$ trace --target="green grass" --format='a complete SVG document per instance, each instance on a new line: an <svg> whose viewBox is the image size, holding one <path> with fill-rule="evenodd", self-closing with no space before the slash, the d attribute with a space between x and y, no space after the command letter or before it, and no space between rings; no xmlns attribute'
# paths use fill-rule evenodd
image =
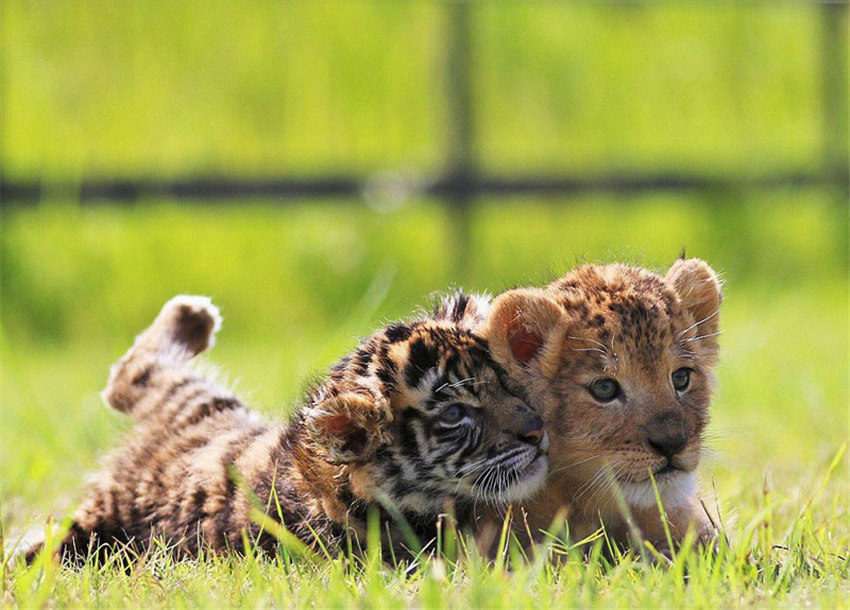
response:
<svg viewBox="0 0 850 610"><path fill-rule="evenodd" d="M697 197L643 196L624 201L590 196L564 204L523 200L499 207L482 201L473 208L470 252L463 264L456 263L451 218L440 206L423 201L384 215L341 200L287 207L259 201L240 207L179 206L165 201L125 208L55 204L3 213L0 231L2 330L0 337L2 520L7 546L23 531L71 511L81 494L83 477L128 426L124 418L99 404L108 368L171 295L181 292L210 294L222 308L226 321L211 359L240 382L237 387L266 413L283 415L309 375L327 365L382 321L404 315L451 283L495 292L521 283L542 283L582 260L629 260L663 270L686 244L690 254L708 259L726 278L719 388L702 477L707 502L721 511L731 545L716 558L683 555L666 571L628 557L612 566L575 557L556 569L542 562L506 574L472 557L455 565L431 560L407 575L391 567L351 566L340 560L313 566L233 558L176 564L158 554L128 574L112 565L75 571L44 566L3 572L4 605L233 605L493 607L584 605L594 606L725 605L751 604L847 606L850 490L846 455L829 468L847 439L848 296L846 218L828 191L747 194L734 205L708 205Z"/></svg>

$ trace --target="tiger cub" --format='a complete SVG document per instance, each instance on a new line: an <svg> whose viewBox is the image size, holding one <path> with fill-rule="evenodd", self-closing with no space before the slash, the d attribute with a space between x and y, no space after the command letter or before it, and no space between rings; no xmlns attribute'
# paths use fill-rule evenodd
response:
<svg viewBox="0 0 850 610"><path fill-rule="evenodd" d="M515 390L506 386L501 369L491 360L486 342L449 320L422 319L392 325L374 334L332 368L327 380L313 390L287 423L265 423L232 393L186 365L192 357L211 347L220 323L219 311L207 298L180 296L169 301L124 357L114 365L103 397L110 406L133 417L137 422L123 445L109 457L77 512L59 551L65 559L80 560L96 548L104 552L117 542L143 551L154 536L164 538L180 556L195 556L201 551L244 551L245 535L264 551L275 552L279 542L249 514L259 501L268 515L309 546L340 549L347 536L363 544L368 512L379 510L382 531L397 531L399 521L423 543L433 538L438 516L451 502L461 527L473 525L475 504L501 504L531 495L546 477L548 439L541 419ZM395 535L392 542L403 552L402 539Z"/></svg>

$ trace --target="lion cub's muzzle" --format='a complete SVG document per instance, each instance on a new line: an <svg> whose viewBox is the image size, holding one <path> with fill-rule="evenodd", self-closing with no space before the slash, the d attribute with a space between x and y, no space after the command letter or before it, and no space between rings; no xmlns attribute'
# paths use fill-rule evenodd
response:
<svg viewBox="0 0 850 610"><path fill-rule="evenodd" d="M656 453L670 460L684 449L687 443L687 432L683 415L679 412L670 410L654 416L645 427L647 445Z"/></svg>
<svg viewBox="0 0 850 610"><path fill-rule="evenodd" d="M659 466L653 468L653 475L662 475L679 471L689 470L681 457L688 444L688 437L685 420L681 412L669 410L661 413L653 417L645 428L645 442L652 453L664 459Z"/></svg>

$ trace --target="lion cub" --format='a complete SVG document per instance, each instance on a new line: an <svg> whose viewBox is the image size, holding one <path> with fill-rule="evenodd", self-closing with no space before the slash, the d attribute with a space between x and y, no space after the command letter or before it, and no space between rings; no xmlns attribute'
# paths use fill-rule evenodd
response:
<svg viewBox="0 0 850 610"><path fill-rule="evenodd" d="M495 359L525 388L532 403L541 411L551 439L550 468L546 490L525 504L530 532L548 528L559 509L566 508L572 539L581 539L604 523L607 533L624 544L631 536L624 515L629 511L643 536L664 552L670 553L651 478L655 479L675 545L680 543L689 527L705 542L716 534L698 498L696 470L700 457L702 436L706 426L718 348L717 336L721 288L716 274L703 260L678 260L664 277L643 269L619 264L581 266L545 288L521 288L500 295L490 309L484 331ZM617 501L624 498L628 511Z"/></svg>

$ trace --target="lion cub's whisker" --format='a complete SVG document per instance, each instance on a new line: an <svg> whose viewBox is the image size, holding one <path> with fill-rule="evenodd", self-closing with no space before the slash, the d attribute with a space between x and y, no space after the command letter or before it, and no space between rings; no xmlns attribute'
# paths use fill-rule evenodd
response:
<svg viewBox="0 0 850 610"><path fill-rule="evenodd" d="M692 329L709 320L715 316L719 314L720 309L716 309L713 313L694 323L676 335L678 340L680 338Z"/></svg>
<svg viewBox="0 0 850 610"><path fill-rule="evenodd" d="M685 343L689 343L695 341L717 336L725 332L725 330L720 330L715 332L689 338L682 341Z"/></svg>

